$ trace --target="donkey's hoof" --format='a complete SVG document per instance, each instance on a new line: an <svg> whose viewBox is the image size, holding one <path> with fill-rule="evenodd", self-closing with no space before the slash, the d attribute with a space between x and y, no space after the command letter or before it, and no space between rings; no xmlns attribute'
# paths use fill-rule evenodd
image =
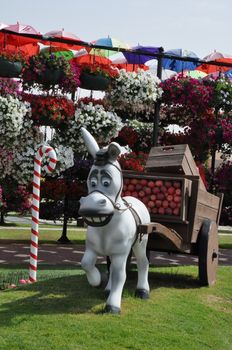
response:
<svg viewBox="0 0 232 350"><path fill-rule="evenodd" d="M117 307L110 305L106 305L104 311L104 313L116 314L120 314L121 311L119 307Z"/></svg>
<svg viewBox="0 0 232 350"><path fill-rule="evenodd" d="M148 299L149 297L149 291L148 291L144 289L136 289L135 293L135 297L137 297L141 299Z"/></svg>

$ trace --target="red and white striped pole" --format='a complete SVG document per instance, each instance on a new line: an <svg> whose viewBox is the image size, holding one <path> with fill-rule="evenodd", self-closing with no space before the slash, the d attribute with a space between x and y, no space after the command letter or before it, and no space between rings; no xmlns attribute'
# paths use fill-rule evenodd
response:
<svg viewBox="0 0 232 350"><path fill-rule="evenodd" d="M40 189L41 167L42 159L45 154L47 154L49 158L49 164L44 167L47 173L53 172L56 166L57 159L56 154L53 148L46 145L42 145L38 150L35 156L34 163L33 187L32 213L31 237L30 252L29 278L29 282L36 282L37 269L38 251L38 242L39 230L38 232L39 224L39 215L40 193Z"/></svg>

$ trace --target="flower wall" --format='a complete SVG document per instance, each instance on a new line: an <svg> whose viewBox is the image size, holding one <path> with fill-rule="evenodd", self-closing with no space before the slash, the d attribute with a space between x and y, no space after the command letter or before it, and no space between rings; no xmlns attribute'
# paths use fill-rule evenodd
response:
<svg viewBox="0 0 232 350"><path fill-rule="evenodd" d="M165 145L183 143L188 143L199 166L205 169L208 159L215 150L221 151L225 167L231 169L231 163L227 161L231 155L232 145L232 83L226 78L199 80L179 75L161 82L154 74L146 70L138 69L132 72L113 68L107 64L78 63L78 59L66 59L51 52L46 52L27 58L3 52L2 56L13 61L17 58L22 64L22 70L17 80L0 77L0 210L10 210L10 202L20 203L20 200L9 198L8 187L11 188L16 198L24 198L18 206L20 212L30 207L30 194L33 169L33 160L35 152L44 139L41 127L51 126L52 130L52 138L49 142L56 150L58 161L55 173L49 177L43 172L44 181L42 185L42 206L46 217L46 206L52 210L52 206L57 209L55 218L62 214L63 202L69 197L69 201L76 205L81 193L85 193L85 183L90 165L87 152L80 134L80 127L85 126L102 146L114 140L128 148L128 154L123 155L120 160L123 168L143 172L144 162L152 145L153 119L156 101L160 103L159 143ZM96 100L91 97L78 100L77 93L82 86L84 73L93 78L100 75L108 80L104 88L105 98ZM226 182L226 189L217 183L220 176L216 171L214 180L211 175L210 183L214 183L213 190L231 191L231 182ZM184 128L182 133L170 133L165 128L171 124L176 124ZM230 203L226 198L225 212L230 212ZM70 216L77 215L75 210L70 209ZM86 167L79 166L84 162L86 162ZM102 85L95 90L103 89Z"/></svg>

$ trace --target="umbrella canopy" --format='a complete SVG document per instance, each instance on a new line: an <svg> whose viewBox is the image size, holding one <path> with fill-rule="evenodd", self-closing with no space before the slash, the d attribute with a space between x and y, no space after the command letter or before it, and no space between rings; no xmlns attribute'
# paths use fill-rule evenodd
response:
<svg viewBox="0 0 232 350"><path fill-rule="evenodd" d="M179 72L186 70L193 70L199 65L198 62L198 57L194 52L186 50L180 49L174 49L164 52L164 53L168 55L173 56L173 58L163 58L162 63L163 68ZM182 61L178 60L178 57L189 57L193 59L193 61Z"/></svg>
<svg viewBox="0 0 232 350"><path fill-rule="evenodd" d="M157 75L157 67L158 63L156 59L154 59L147 61L145 64L153 74ZM177 74L177 72L166 69L162 69L162 73L161 80L164 80L168 79Z"/></svg>
<svg viewBox="0 0 232 350"><path fill-rule="evenodd" d="M5 29L11 31L15 33L30 34L34 34L36 35L41 34L40 32L35 29L35 28L30 25L24 24L22 24L18 22L15 24L9 25L3 29Z"/></svg>
<svg viewBox="0 0 232 350"><path fill-rule="evenodd" d="M16 24L8 25L1 24L0 43L0 44L4 49L11 50L16 50L21 51L25 54L29 56L33 55L38 54L39 50L38 39L31 38L30 35L41 35L40 32L30 25L24 24L17 22ZM26 34L30 36L28 37L23 37L16 35L18 34ZM6 30L13 33L12 34L6 33L5 30Z"/></svg>
<svg viewBox="0 0 232 350"><path fill-rule="evenodd" d="M112 62L108 59L104 57L91 55L89 54L85 54L87 55L78 56L73 58L73 61L79 65L92 65L96 64L101 65L108 65L108 66L112 64Z"/></svg>
<svg viewBox="0 0 232 350"><path fill-rule="evenodd" d="M92 42L91 43L91 44L96 45L110 47L108 48L113 47L129 49L130 47L128 44L116 38L112 38L108 36L109 37L98 39ZM110 58L110 56L115 54L116 52L116 51L105 49L101 49L93 48L90 50L90 54L101 56L105 57Z"/></svg>
<svg viewBox="0 0 232 350"><path fill-rule="evenodd" d="M74 57L74 53L70 50L60 47L55 47L51 46L49 47L45 47L40 50L40 52L47 54L51 54L52 53L57 57L63 57L68 60L72 59Z"/></svg>
<svg viewBox="0 0 232 350"><path fill-rule="evenodd" d="M69 32L64 31L64 29L60 29L62 30L53 30L46 33L44 35L45 38L53 38L70 40L74 41L73 40L80 42L82 42L82 41L76 34ZM76 44L70 43L53 42L52 44L53 46L57 46L62 48L75 50L79 50L84 47L81 44L81 43ZM44 43L48 45L49 45L49 42Z"/></svg>
<svg viewBox="0 0 232 350"><path fill-rule="evenodd" d="M185 71L182 73L183 72L178 73L178 75L182 75L184 77L190 77L196 79L201 79L207 76L207 74L205 72L197 70L193 70L191 71Z"/></svg>
<svg viewBox="0 0 232 350"><path fill-rule="evenodd" d="M225 66L219 66L205 63L199 66L198 66L196 70L202 71L206 73L207 75L211 74L215 72L225 72L231 69L231 67ZM220 59L215 59L215 62L224 63L228 63L232 64L232 58L218 58Z"/></svg>
<svg viewBox="0 0 232 350"><path fill-rule="evenodd" d="M138 45L138 46L132 48L133 51L137 52L139 53L138 54L134 53L130 52L124 52L123 54L125 57L128 63L135 64L143 64L150 60L154 59L154 56L152 55L148 55L142 54L145 52L148 54L156 54L160 52L160 48L159 47L145 46ZM141 52L141 54L139 54L140 52Z"/></svg>
<svg viewBox="0 0 232 350"><path fill-rule="evenodd" d="M228 57L232 57L230 55L224 54L215 50L214 51L203 58L203 60L208 61L213 61L217 59Z"/></svg>

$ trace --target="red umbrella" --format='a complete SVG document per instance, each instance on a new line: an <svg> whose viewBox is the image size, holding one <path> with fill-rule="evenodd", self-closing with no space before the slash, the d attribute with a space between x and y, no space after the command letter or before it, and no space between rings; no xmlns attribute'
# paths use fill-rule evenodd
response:
<svg viewBox="0 0 232 350"><path fill-rule="evenodd" d="M39 50L38 39L27 37L23 37L16 34L18 34L37 35L41 35L41 33L31 26L17 22L16 24L9 25L5 25L1 24L0 43L1 47L8 50L18 50L23 52L27 55L29 56L33 55L38 54ZM5 30L12 32L12 34L10 33L6 33Z"/></svg>
<svg viewBox="0 0 232 350"><path fill-rule="evenodd" d="M232 67L224 66L213 65L205 63L199 66L198 66L196 70L199 70L205 72L207 75L218 71L221 72L225 72L231 69ZM229 63L232 64L232 58L218 58L220 59L215 59L215 62L225 63Z"/></svg>
<svg viewBox="0 0 232 350"><path fill-rule="evenodd" d="M112 62L107 58L99 56L89 55L91 54L86 54L86 55L75 57L71 60L74 61L76 64L81 65L95 65L93 64L102 65L112 65Z"/></svg>

